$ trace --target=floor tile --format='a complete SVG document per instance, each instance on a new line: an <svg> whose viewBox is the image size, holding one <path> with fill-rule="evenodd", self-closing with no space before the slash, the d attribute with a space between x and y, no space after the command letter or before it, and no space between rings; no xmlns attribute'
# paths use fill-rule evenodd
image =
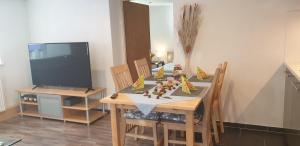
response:
<svg viewBox="0 0 300 146"><path fill-rule="evenodd" d="M287 134L285 136L285 141L286 139L287 146L300 146L300 136L299 135L295 135Z"/></svg>
<svg viewBox="0 0 300 146"><path fill-rule="evenodd" d="M275 133L266 133L265 142L266 145L264 146L287 146L286 139L286 138L285 134Z"/></svg>
<svg viewBox="0 0 300 146"><path fill-rule="evenodd" d="M240 134L240 128L233 128L225 127L225 134L222 134L220 138L220 142L219 145L229 146L233 146L238 144L237 141L237 140L240 136L241 132Z"/></svg>
<svg viewBox="0 0 300 146"><path fill-rule="evenodd" d="M266 133L259 131L250 130L242 129L241 132L241 134L239 138L237 140L236 138L237 144L231 146L265 146L265 141Z"/></svg>

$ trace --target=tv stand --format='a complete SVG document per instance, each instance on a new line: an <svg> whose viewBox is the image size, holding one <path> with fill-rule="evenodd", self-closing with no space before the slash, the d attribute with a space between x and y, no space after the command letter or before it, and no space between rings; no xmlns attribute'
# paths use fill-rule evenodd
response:
<svg viewBox="0 0 300 146"><path fill-rule="evenodd" d="M87 93L90 91L94 91L96 89L90 88L89 88L84 92Z"/></svg>
<svg viewBox="0 0 300 146"><path fill-rule="evenodd" d="M89 125L95 121L105 116L106 114L105 105L98 101L104 97L106 93L106 88L95 88L87 93L85 93L85 89L67 89L55 87L42 87L40 86L34 90L30 87L17 90L19 94L20 108L20 116L28 116L51 119L61 120L65 122L74 122L81 123ZM75 97L82 100L82 102L72 105L65 105L63 100L69 97ZM37 101L35 102L23 99L25 94L32 94L37 96Z"/></svg>

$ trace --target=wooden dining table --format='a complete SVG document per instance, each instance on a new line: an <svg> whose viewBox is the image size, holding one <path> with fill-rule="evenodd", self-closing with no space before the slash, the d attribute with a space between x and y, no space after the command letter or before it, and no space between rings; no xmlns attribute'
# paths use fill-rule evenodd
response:
<svg viewBox="0 0 300 146"><path fill-rule="evenodd" d="M112 135L112 142L113 146L123 146L125 142L125 131L126 127L125 120L123 116L121 116L121 112L122 110L131 109L137 109L137 108L134 102L125 94L119 93L117 97L118 98L113 99L110 97L106 97L100 100L101 103L109 104L110 106L111 121ZM185 115L186 119L186 145L189 146L193 146L194 144L194 112L198 106L203 100L203 98L194 98L190 100L179 101L168 103L159 104L152 110L155 112L161 112L170 113L181 114Z"/></svg>

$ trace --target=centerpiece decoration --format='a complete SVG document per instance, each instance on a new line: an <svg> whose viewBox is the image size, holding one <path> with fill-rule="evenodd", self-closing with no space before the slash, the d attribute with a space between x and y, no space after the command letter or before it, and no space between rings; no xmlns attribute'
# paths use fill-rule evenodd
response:
<svg viewBox="0 0 300 146"><path fill-rule="evenodd" d="M199 5L197 4L192 4L190 5L185 5L183 8L183 12L181 17L180 18L178 33L179 39L183 49L185 57L185 63L184 72L189 75L193 74L190 66L190 60L192 52L198 33L201 21L200 18L201 10Z"/></svg>
<svg viewBox="0 0 300 146"><path fill-rule="evenodd" d="M152 98L153 95L154 97L155 95L156 99L160 99L160 97L168 99L172 99L171 98L167 96L163 96L169 91L171 91L176 89L176 87L178 87L180 82L176 80L172 77L167 77L167 81L158 81L157 80L156 85L153 90L149 90L152 92L150 92L147 90L144 91L144 96L148 96L148 98Z"/></svg>

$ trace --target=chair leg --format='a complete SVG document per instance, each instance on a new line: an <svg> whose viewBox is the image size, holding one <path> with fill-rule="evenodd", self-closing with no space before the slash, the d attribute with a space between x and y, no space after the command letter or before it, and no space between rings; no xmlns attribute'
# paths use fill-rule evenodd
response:
<svg viewBox="0 0 300 146"><path fill-rule="evenodd" d="M134 129L134 134L137 135L138 135L139 126L136 126ZM134 137L134 140L137 141L139 139L136 137Z"/></svg>
<svg viewBox="0 0 300 146"><path fill-rule="evenodd" d="M219 136L217 124L217 117L216 119L217 113L216 114L217 110L216 108L213 108L212 119L213 131L216 144L217 143L219 143Z"/></svg>
<svg viewBox="0 0 300 146"><path fill-rule="evenodd" d="M156 123L154 124L153 125L153 136L154 146L158 146L158 140L157 131L157 127Z"/></svg>
<svg viewBox="0 0 300 146"><path fill-rule="evenodd" d="M177 136L177 131L176 130L172 131L171 129L170 134L171 138L172 136L172 140L176 140ZM184 132L183 131L179 131L181 137L184 137L181 135L184 135ZM176 146L176 144L171 144L172 146Z"/></svg>
<svg viewBox="0 0 300 146"><path fill-rule="evenodd" d="M218 114L220 125L221 134L222 133L224 133L224 117L222 113L223 113L221 107L220 101L216 102L218 103Z"/></svg>
<svg viewBox="0 0 300 146"><path fill-rule="evenodd" d="M168 133L169 132L168 127L167 125L163 125L164 131L164 146L168 146L169 137L167 136L169 136Z"/></svg>
<svg viewBox="0 0 300 146"><path fill-rule="evenodd" d="M140 131L143 135L145 131L145 127L141 127L140 130Z"/></svg>

